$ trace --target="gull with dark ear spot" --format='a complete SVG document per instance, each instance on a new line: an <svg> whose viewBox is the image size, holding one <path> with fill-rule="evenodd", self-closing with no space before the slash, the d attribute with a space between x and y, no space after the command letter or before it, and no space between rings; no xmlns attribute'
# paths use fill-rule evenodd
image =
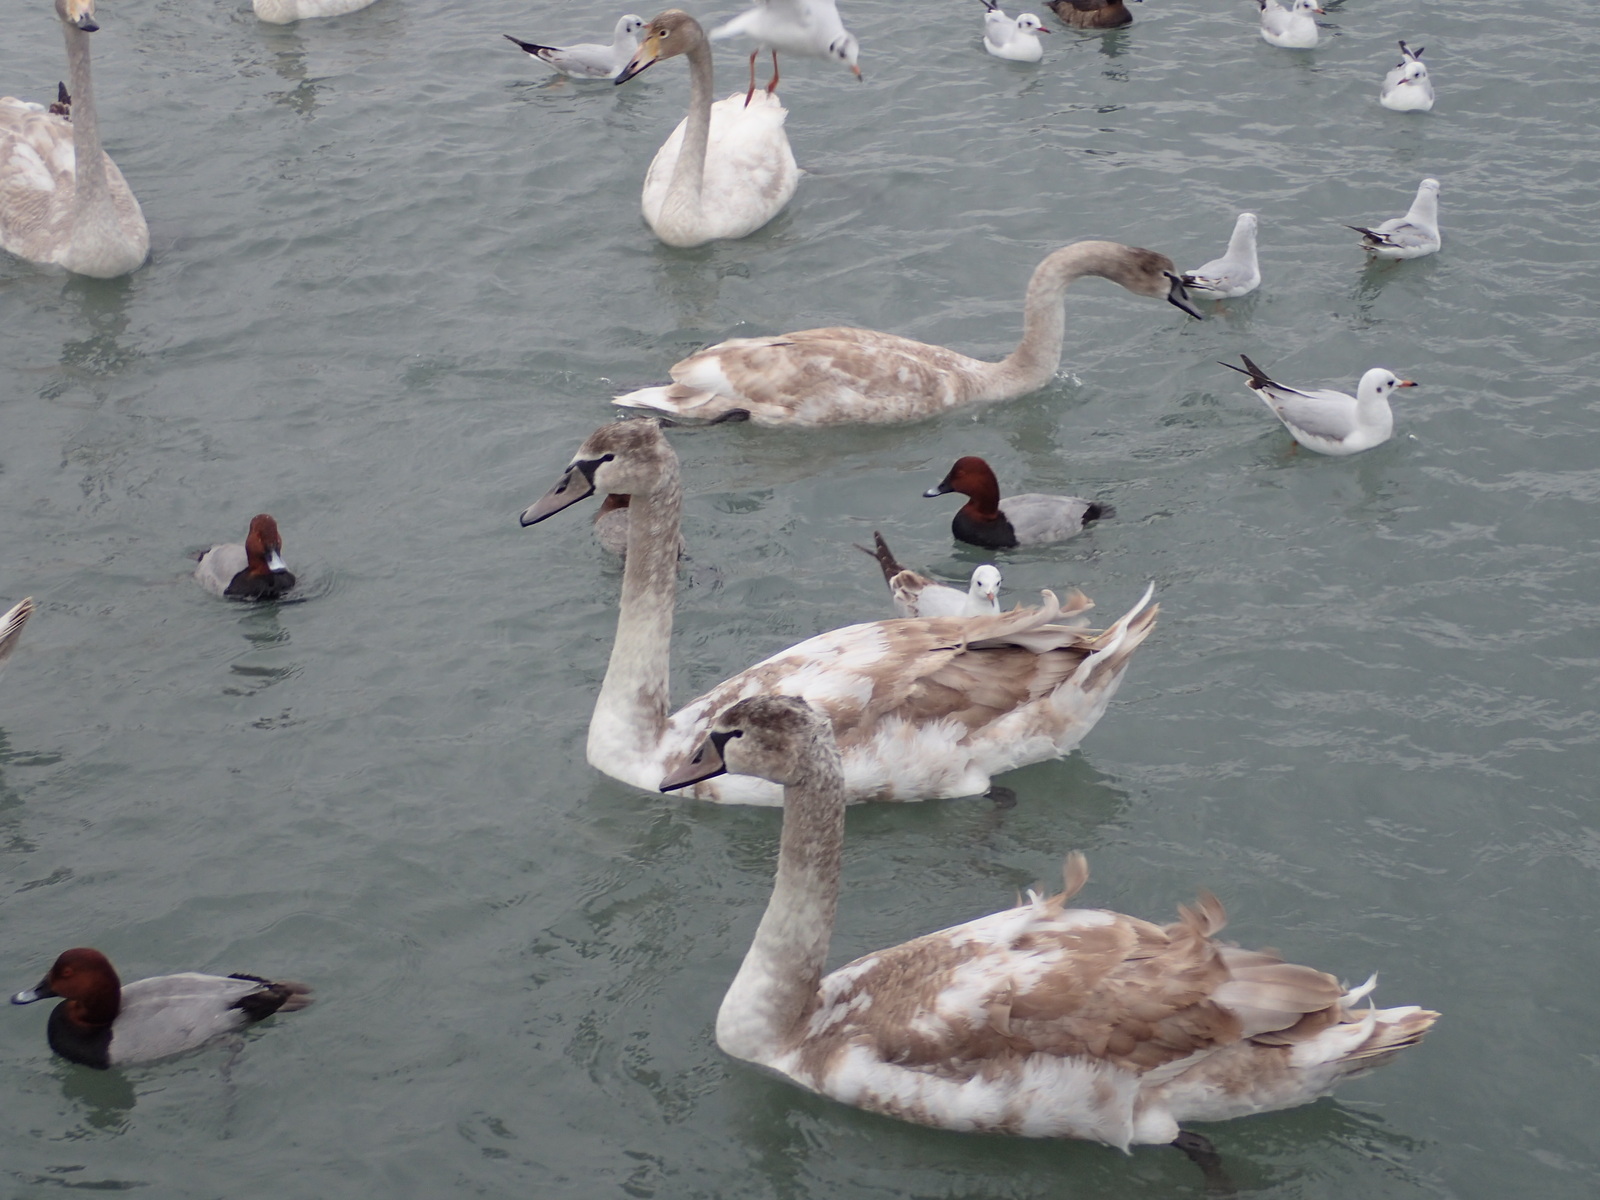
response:
<svg viewBox="0 0 1600 1200"><path fill-rule="evenodd" d="M1247 386L1272 410L1299 444L1322 455L1345 456L1369 449L1391 438L1394 420L1388 397L1395 388L1417 386L1413 381L1400 379L1386 368L1374 367L1361 376L1356 397L1329 389L1302 391L1274 381L1247 356L1241 356L1243 368L1226 362L1218 364L1247 376Z"/></svg>
<svg viewBox="0 0 1600 1200"><path fill-rule="evenodd" d="M1325 12L1312 0L1292 0L1291 6L1286 9L1275 0L1258 0L1260 11L1260 32L1263 39L1272 45L1284 48L1303 49L1315 48L1319 38L1315 16Z"/></svg>
<svg viewBox="0 0 1600 1200"><path fill-rule="evenodd" d="M611 44L581 43L563 47L527 42L509 35L503 35L531 57L551 67L561 74L574 79L612 80L624 69L639 46L641 31L647 26L643 18L633 14L626 14L616 22Z"/></svg>
<svg viewBox="0 0 1600 1200"><path fill-rule="evenodd" d="M1434 106L1435 94L1428 69L1421 59L1424 48L1410 49L1402 39L1398 44L1402 52L1402 60L1386 74L1380 92L1380 102L1384 107L1396 111L1429 111Z"/></svg>
<svg viewBox="0 0 1600 1200"><path fill-rule="evenodd" d="M800 56L830 59L848 67L859 81L862 77L858 64L859 44L855 36L844 28L834 0L756 0L756 6L711 31L713 41L742 36L752 38L758 44L750 56L750 93L754 93L756 61L762 49L770 50L772 56L773 74L766 91L775 91L779 78L777 55L779 51Z"/></svg>
<svg viewBox="0 0 1600 1200"><path fill-rule="evenodd" d="M916 800L984 794L995 774L1065 754L1078 744L1104 713L1133 655L1156 624L1151 589L1105 631L1087 628L1088 599L1075 591L1062 600L1046 591L1039 606L990 615L873 621L820 633L738 672L674 713L670 706L671 637L677 581L677 543L683 496L677 456L655 422L637 420L609 423L586 438L554 487L523 514L524 525L540 524L592 494L628 493L630 518L616 636L589 728L587 756L596 770L651 792L694 753L712 717L743 697L797 693L826 713L840 738L849 802ZM764 780L733 777L697 783L692 795L717 802L777 804L782 792Z"/></svg>
<svg viewBox="0 0 1600 1200"><path fill-rule="evenodd" d="M1080 241L1053 251L1033 271L1024 299L1022 341L1000 363L971 358L949 349L884 332L852 327L831 327L725 341L681 360L669 370L674 383L641 389L616 398L617 405L657 410L675 417L709 422L744 412L754 424L814 427L854 423L886 424L925 419L967 405L1007 400L1033 392L1049 383L1060 366L1067 335L1064 301L1069 288L1084 276L1108 279L1136 295L1163 300L1199 319L1171 259L1157 252L1106 241Z"/></svg>
<svg viewBox="0 0 1600 1200"><path fill-rule="evenodd" d="M703 784L726 774L756 776L783 788L783 821L771 897L746 955L718 1010L714 1035L722 1051L840 1103L919 1125L966 1132L1091 1140L1130 1152L1135 1145L1172 1145L1185 1152L1216 1186L1227 1187L1214 1147L1182 1124L1218 1121L1308 1104L1420 1042L1440 1014L1412 1005L1378 1009L1370 999L1377 976L1351 989L1321 970L1285 961L1275 950L1247 950L1218 938L1228 919L1220 900L1204 891L1165 925L1117 912L1069 906L1090 878L1083 854L1068 855L1059 894L1032 892L1016 906L864 955L825 975L839 901L847 792L834 725L815 707L787 694L748 697L716 715L694 752L659 780L662 791Z"/></svg>
<svg viewBox="0 0 1600 1200"><path fill-rule="evenodd" d="M858 549L872 557L879 563L897 612L904 617L960 617L998 614L1001 610L998 598L1002 575L993 564L981 564L972 572L968 591L940 583L900 564L891 551L881 533L874 530L874 550L857 544Z"/></svg>
<svg viewBox="0 0 1600 1200"><path fill-rule="evenodd" d="M1049 32L1034 13L1023 13L1015 18L1008 17L994 0L981 0L986 9L984 43L986 51L992 56L1012 61L1037 62L1042 59L1043 49L1038 36Z"/></svg>

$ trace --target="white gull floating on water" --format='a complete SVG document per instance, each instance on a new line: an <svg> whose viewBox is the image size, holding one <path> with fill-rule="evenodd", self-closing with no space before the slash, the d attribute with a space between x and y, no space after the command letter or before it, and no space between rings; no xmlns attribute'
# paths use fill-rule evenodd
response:
<svg viewBox="0 0 1600 1200"><path fill-rule="evenodd" d="M994 0L980 0L986 7L985 20L984 47L990 55L1007 60L1025 62L1039 62L1044 54L1037 35L1050 32L1034 13L1023 13L1015 18L1008 17Z"/></svg>
<svg viewBox="0 0 1600 1200"><path fill-rule="evenodd" d="M1258 221L1256 213L1240 212L1225 254L1181 276L1184 285L1199 297L1217 300L1241 297L1255 290L1261 281L1256 244Z"/></svg>
<svg viewBox="0 0 1600 1200"><path fill-rule="evenodd" d="M1389 439L1393 431L1393 417L1388 398L1393 388L1417 386L1412 381L1400 379L1386 368L1374 367L1361 376L1356 397L1329 389L1302 391L1274 381L1246 356L1242 355L1243 368L1224 362L1219 364L1246 375L1248 385L1278 417L1300 446L1330 456L1345 456L1369 449Z"/></svg>
<svg viewBox="0 0 1600 1200"><path fill-rule="evenodd" d="M1260 30L1262 38L1272 45L1284 48L1309 49L1316 46L1319 36L1314 14L1321 14L1324 10L1316 5L1315 0L1293 0L1292 6L1286 10L1275 0L1258 0L1260 11Z"/></svg>
<svg viewBox="0 0 1600 1200"><path fill-rule="evenodd" d="M1410 49L1403 39L1398 43L1402 52L1403 60L1387 73L1380 92L1380 102L1384 107L1397 111L1429 111L1434 106L1435 94L1427 67L1421 60L1424 48Z"/></svg>
<svg viewBox="0 0 1600 1200"><path fill-rule="evenodd" d="M1373 228L1345 226L1363 235L1363 247L1375 257L1398 260L1421 257L1437 252L1442 244L1438 221L1437 197L1440 185L1436 179L1426 177L1421 183L1411 206L1403 217L1389 219Z"/></svg>
<svg viewBox="0 0 1600 1200"><path fill-rule="evenodd" d="M636 14L625 14L615 24L612 44L582 43L564 47L527 42L509 35L503 35L530 56L550 66L564 76L578 79L611 80L625 67L639 46L641 33L647 22Z"/></svg>

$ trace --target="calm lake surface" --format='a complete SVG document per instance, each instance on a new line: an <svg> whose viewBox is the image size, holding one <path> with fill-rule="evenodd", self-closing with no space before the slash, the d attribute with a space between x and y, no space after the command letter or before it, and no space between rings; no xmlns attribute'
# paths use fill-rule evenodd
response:
<svg viewBox="0 0 1600 1200"><path fill-rule="evenodd" d="M1273 1198L1589 1198L1600 1192L1596 758L1600 606L1596 79L1600 23L1592 4L1332 3L1313 53L1265 46L1247 1L1149 0L1121 33L1055 31L1037 68L985 56L978 4L847 0L867 82L822 61L784 67L789 134L806 176L787 212L748 240L679 252L657 244L636 209L644 169L686 103L685 66L667 61L627 86L561 84L499 37L592 41L621 7L388 0L347 18L266 27L240 2L102 3L93 47L105 140L149 216L153 258L129 279L101 283L0 260L0 607L31 594L41 606L0 688L0 985L31 986L61 948L98 945L132 978L179 969L268 973L314 984L318 1005L254 1032L231 1070L221 1048L118 1074L63 1064L44 1045L45 1006L0 1012L0 1195L33 1200L79 1187L157 1197L1134 1198L1201 1195L1200 1175L1174 1151L981 1138L913 1128L811 1097L721 1055L711 1022L766 900L780 814L634 793L584 763L584 731L611 640L620 570L593 545L586 507L527 531L517 524L622 390L661 379L675 358L725 336L860 323L998 358L1016 341L1026 276L1050 248L1090 236L1154 247L1189 269L1219 254L1240 208L1260 213L1264 287L1203 324L1094 280L1068 296L1069 347L1056 382L1029 398L910 427L807 433L732 426L674 432L688 493L673 686L679 699L812 632L890 614L878 569L850 546L880 528L904 561L958 579L984 558L948 536L954 501L919 498L962 453L987 456L1009 490L1067 491L1111 500L1119 516L1067 545L1004 555L1007 605L1076 584L1115 616L1154 578L1163 613L1109 713L1076 755L1007 776L1017 807L954 800L852 811L834 962L1002 907L1081 847L1095 874L1082 900L1161 920L1205 886L1227 903L1231 936L1358 981L1380 970L1379 1001L1443 1011L1425 1045L1316 1106L1208 1127L1245 1194ZM1399 395L1395 439L1352 460L1303 454L1219 360L1244 351L1289 382L1346 387L1377 363L1421 384ZM254 608L219 603L188 581L194 550L240 537L256 511L277 516L304 603ZM65 61L49 0L0 0L0 92L48 99ZM1442 253L1370 270L1348 229L1403 213L1423 175L1441 179ZM1432 114L1391 114L1375 102L1399 36L1426 47L1440 99ZM717 53L721 92L743 84L744 54Z"/></svg>

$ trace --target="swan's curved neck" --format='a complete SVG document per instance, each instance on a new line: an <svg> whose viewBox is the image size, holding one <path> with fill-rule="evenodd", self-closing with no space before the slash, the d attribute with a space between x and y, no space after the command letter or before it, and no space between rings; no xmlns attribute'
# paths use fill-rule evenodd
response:
<svg viewBox="0 0 1600 1200"><path fill-rule="evenodd" d="M1065 332L1064 294L1073 282L1085 275L1098 275L1118 281L1125 268L1124 248L1113 242L1079 242L1051 253L1034 271L1025 295L1023 338L1014 351L1000 362L979 370L984 379L984 399L1006 399L1036 390L1050 381L1060 364Z"/></svg>
<svg viewBox="0 0 1600 1200"><path fill-rule="evenodd" d="M63 23L69 68L72 125L75 152L74 193L75 224L81 224L86 214L110 207L104 155L98 131L90 61L90 34L69 23Z"/></svg>
<svg viewBox="0 0 1600 1200"><path fill-rule="evenodd" d="M670 206L698 210L701 198L703 173L707 154L712 102L713 72L711 53L708 43L702 38L687 51L690 73L690 98L683 139L674 168L665 203Z"/></svg>
<svg viewBox="0 0 1600 1200"><path fill-rule="evenodd" d="M842 767L830 734L799 756L806 764L805 775L785 786L784 813L777 871L769 903L745 958L719 1009L716 1028L717 1043L730 1055L749 1061L769 1061L787 1051L805 1033L805 1023L816 1006L837 907L844 826L845 795Z"/></svg>
<svg viewBox="0 0 1600 1200"><path fill-rule="evenodd" d="M675 596L682 495L676 459L667 455L659 486L649 492L635 492L629 504L629 530L616 635L606 675L595 705L588 738L589 762L615 776L621 764L634 763L653 753L665 731L668 717L670 650ZM643 782L630 780L653 790L662 774L657 765L641 767Z"/></svg>

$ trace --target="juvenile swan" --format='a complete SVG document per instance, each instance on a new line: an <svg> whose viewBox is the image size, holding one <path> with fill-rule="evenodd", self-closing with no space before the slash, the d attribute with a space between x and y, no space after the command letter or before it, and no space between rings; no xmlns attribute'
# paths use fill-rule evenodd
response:
<svg viewBox="0 0 1600 1200"><path fill-rule="evenodd" d="M372 4L376 0L253 0L253 9L259 19L266 23L285 24L300 20L342 15L362 9Z"/></svg>
<svg viewBox="0 0 1600 1200"><path fill-rule="evenodd" d="M56 0L55 9L64 29L70 81L70 116L10 97L0 98L0 248L30 262L58 265L73 273L99 278L113 278L134 271L148 257L149 233L140 206L117 166L102 150L91 73L89 35L100 28L94 18L94 0Z"/></svg>
<svg viewBox="0 0 1600 1200"><path fill-rule="evenodd" d="M964 405L1007 400L1036 391L1050 381L1060 364L1065 336L1064 295L1083 276L1103 277L1138 295L1161 298L1199 319L1169 258L1153 251L1102 241L1081 241L1053 251L1034 271L1024 299L1023 338L1014 351L1000 362L989 362L892 334L851 327L833 327L722 342L679 361L669 370L674 383L641 389L614 399L617 405L661 410L677 417L711 420L749 419L759 424L816 427L846 423L891 423L918 420Z"/></svg>
<svg viewBox="0 0 1600 1200"><path fill-rule="evenodd" d="M799 699L771 694L744 700L716 718L694 759L661 780L663 791L690 785L727 771L757 775L784 787L784 814L776 877L766 911L716 1017L716 1040L727 1054L772 1070L808 1090L866 1110L941 1129L1094 1140L1126 1150L1134 1144L1185 1143L1180 1123L1215 1121L1309 1103L1420 1041L1439 1014L1415 1006L1355 1009L1376 979L1348 992L1328 973L1283 961L1275 951L1247 951L1215 939L1227 920L1222 904L1207 892L1166 927L1111 911L1067 908L1089 877L1082 854L1067 857L1064 891L864 956L823 976L838 900L846 796L842 764L828 721Z"/></svg>
<svg viewBox="0 0 1600 1200"><path fill-rule="evenodd" d="M842 628L805 640L728 679L669 717L669 667L682 495L677 457L654 421L634 420L605 425L587 438L556 485L520 518L530 526L597 492L630 494L630 521L616 638L588 731L587 756L594 768L650 792L694 753L711 718L744 697L783 692L804 695L830 717L840 739L848 800L913 800L983 794L995 774L1065 754L1078 744L1103 714L1132 654L1154 626L1156 610L1144 599L1106 631L1097 633L1074 621L1091 605L1079 592L1069 596L1065 607L1046 591L1043 606L990 616L879 621ZM711 801L777 805L782 791L768 781L737 776L696 784L693 795Z"/></svg>
<svg viewBox="0 0 1600 1200"><path fill-rule="evenodd" d="M642 215L660 240L674 247L693 247L715 239L744 237L766 224L787 204L798 186L799 171L783 128L788 112L771 90L747 97L737 94L712 105L713 75L711 52L703 30L694 18L679 10L667 10L649 22L642 44L614 80L619 86L661 60L681 55L688 56L691 80L689 111L657 153L647 172L642 192Z"/></svg>

